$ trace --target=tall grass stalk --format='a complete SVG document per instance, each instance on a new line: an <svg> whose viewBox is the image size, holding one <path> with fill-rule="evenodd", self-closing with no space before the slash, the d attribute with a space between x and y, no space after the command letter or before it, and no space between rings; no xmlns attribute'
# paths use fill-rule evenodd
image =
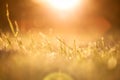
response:
<svg viewBox="0 0 120 80"><path fill-rule="evenodd" d="M18 35L18 29L19 31L18 26L18 25L16 21L15 20L16 31L10 18L10 16L8 6L8 4L6 4L6 11L7 9L6 13L7 19L9 23L9 26L12 32L15 37Z"/></svg>

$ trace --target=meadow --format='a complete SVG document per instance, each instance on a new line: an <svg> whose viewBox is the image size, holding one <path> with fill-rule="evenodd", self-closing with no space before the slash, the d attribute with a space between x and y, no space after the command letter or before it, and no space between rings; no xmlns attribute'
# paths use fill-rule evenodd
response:
<svg viewBox="0 0 120 80"><path fill-rule="evenodd" d="M119 77L120 71L120 41L114 39L114 36L110 36L109 39L104 38L106 37L101 37L95 41L89 42L87 44L83 45L79 44L74 39L71 44L70 46L62 37L58 36L49 37L49 36L41 32L29 32L24 34L24 33L19 32L19 29L16 21L15 23L16 27L15 29L9 17L9 12L7 8L7 15L6 13L9 22L11 31L13 33L8 33L0 32L0 80L120 80L120 75Z"/></svg>

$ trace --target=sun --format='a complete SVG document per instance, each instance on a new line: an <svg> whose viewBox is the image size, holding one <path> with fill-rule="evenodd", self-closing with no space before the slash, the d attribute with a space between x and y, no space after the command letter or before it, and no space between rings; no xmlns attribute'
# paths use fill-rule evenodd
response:
<svg viewBox="0 0 120 80"><path fill-rule="evenodd" d="M58 10L70 10L76 7L78 4L80 0L46 0L46 3L52 7Z"/></svg>

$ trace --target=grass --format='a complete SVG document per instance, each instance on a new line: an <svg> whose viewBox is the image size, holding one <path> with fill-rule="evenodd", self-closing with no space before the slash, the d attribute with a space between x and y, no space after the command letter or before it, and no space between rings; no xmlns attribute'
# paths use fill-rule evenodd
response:
<svg viewBox="0 0 120 80"><path fill-rule="evenodd" d="M75 80L120 80L119 73L120 75L120 61L119 63L120 57L120 41L116 42L114 40L114 38L108 40L108 39L103 38L103 37L93 42L91 42L85 45L81 45L76 42L76 40L72 41L72 43L70 46L64 39L54 36L55 37L50 37L40 32L38 32L32 33L34 32L24 34L20 33L18 27L17 22L15 22L16 26L16 30L14 27L11 21L9 16L8 5L7 6L7 18L10 25L10 28L12 32L12 34L8 33L5 33L1 32L0 39L0 80L44 80L42 79L49 80L54 80L52 79L48 79L48 76L51 76L52 73L52 77L56 78L56 74L54 76L54 73L66 74L62 76L68 75L66 76L70 77L69 76ZM115 44L111 44L114 43L115 42Z"/></svg>
<svg viewBox="0 0 120 80"><path fill-rule="evenodd" d="M112 46L109 44L105 43L104 38L102 38L99 40L95 42L88 43L86 46L82 46L73 41L73 45L69 45L66 43L65 43L63 39L57 38L56 37L52 38L42 33L31 33L33 34L30 33L26 34L22 34L15 37L9 34L2 34L2 36L0 38L0 55L2 60L0 60L1 61L1 65L6 69L4 70L3 71L7 72L7 74L1 72L2 76L4 74L5 78L8 77L12 79L10 80L24 80L25 76L27 79L28 80L42 80L45 76L46 75L52 72L58 72L60 71L67 74L72 75L75 80L80 80L78 79L86 78L83 80L99 80L103 79L108 80L118 80L120 79L118 75L119 73L119 62L120 56L119 58L120 50L120 44L115 44L117 45ZM4 64L4 60L7 62L5 62L6 64L4 65L3 66L2 64ZM10 68L10 71L8 70L5 68ZM113 79L109 79L109 77L113 77L111 78ZM10 76L5 76L8 74ZM28 70L26 70L27 68L28 66ZM18 73L20 74L16 74L16 72ZM3 80L7 80L5 79L3 78ZM8 67L4 66L7 65L7 66ZM1 71L2 69L2 68L0 69ZM19 70L20 68L20 72Z"/></svg>

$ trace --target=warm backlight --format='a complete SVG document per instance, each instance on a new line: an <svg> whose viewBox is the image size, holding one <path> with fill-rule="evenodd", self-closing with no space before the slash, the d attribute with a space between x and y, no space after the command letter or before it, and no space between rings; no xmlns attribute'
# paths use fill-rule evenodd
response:
<svg viewBox="0 0 120 80"><path fill-rule="evenodd" d="M80 0L45 0L46 3L52 7L59 10L70 10L76 7L78 4Z"/></svg>

